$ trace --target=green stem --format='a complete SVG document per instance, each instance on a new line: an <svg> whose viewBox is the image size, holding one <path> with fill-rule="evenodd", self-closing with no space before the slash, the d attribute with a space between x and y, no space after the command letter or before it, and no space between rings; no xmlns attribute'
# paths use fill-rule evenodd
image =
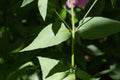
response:
<svg viewBox="0 0 120 80"><path fill-rule="evenodd" d="M55 12L58 16L63 22L70 31L71 29L67 23L65 21L59 14L55 9Z"/></svg>
<svg viewBox="0 0 120 80"><path fill-rule="evenodd" d="M71 52L71 65L73 69L75 65L74 62L74 51L75 39L75 26L74 21L75 23L74 17L74 13L73 0L71 0L71 4L72 8L71 7L71 12L72 18L71 16L72 29L71 31L72 35L72 39Z"/></svg>
<svg viewBox="0 0 120 80"><path fill-rule="evenodd" d="M96 4L97 0L95 0L87 12L84 16L82 20L80 22L77 28L76 27L76 32L78 30L83 23L85 19L90 12L94 6Z"/></svg>

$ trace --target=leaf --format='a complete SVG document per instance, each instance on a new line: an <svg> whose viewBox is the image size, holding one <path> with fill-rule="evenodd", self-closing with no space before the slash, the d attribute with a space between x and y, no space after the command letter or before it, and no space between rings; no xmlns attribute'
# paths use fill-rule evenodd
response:
<svg viewBox="0 0 120 80"><path fill-rule="evenodd" d="M93 79L89 79L92 80L100 80L100 78L91 78Z"/></svg>
<svg viewBox="0 0 120 80"><path fill-rule="evenodd" d="M44 20L45 20L47 12L48 0L38 0L38 5L39 11L43 19Z"/></svg>
<svg viewBox="0 0 120 80"><path fill-rule="evenodd" d="M114 71L111 72L109 76L114 80L119 80L120 78L120 66L117 66Z"/></svg>
<svg viewBox="0 0 120 80"><path fill-rule="evenodd" d="M64 79L69 73L69 71L64 71L66 72L62 72L56 73L53 75L45 79L42 80L67 80L69 79Z"/></svg>
<svg viewBox="0 0 120 80"><path fill-rule="evenodd" d="M111 0L112 6L115 7L117 0Z"/></svg>
<svg viewBox="0 0 120 80"><path fill-rule="evenodd" d="M53 67L58 64L59 61L54 59L46 58L42 57L38 57L39 63L40 63L43 75L43 79L45 79L45 78Z"/></svg>
<svg viewBox="0 0 120 80"><path fill-rule="evenodd" d="M31 62L28 62L19 67L19 70L24 68L28 66L33 66L35 65Z"/></svg>
<svg viewBox="0 0 120 80"><path fill-rule="evenodd" d="M67 71L63 72L60 72L55 74L51 76L46 79L43 80L69 80L67 79L63 79L70 73Z"/></svg>
<svg viewBox="0 0 120 80"><path fill-rule="evenodd" d="M43 80L60 80L64 79L64 76L65 78L68 73L68 71L57 73L47 78L46 77L49 73L51 69L59 63L59 60L51 59L50 58L38 57L40 63L43 76Z"/></svg>
<svg viewBox="0 0 120 80"><path fill-rule="evenodd" d="M52 24L49 25L42 30L34 40L31 44L22 50L21 49L21 53L23 51L35 50L36 49L45 48L56 45L60 44L62 42L67 40L70 36L71 35L69 31L65 26L66 25L62 24L61 27L56 35L54 33L52 30Z"/></svg>
<svg viewBox="0 0 120 80"><path fill-rule="evenodd" d="M32 2L34 1L32 0L23 0L23 2L21 6L22 7L23 7L31 3Z"/></svg>
<svg viewBox="0 0 120 80"><path fill-rule="evenodd" d="M74 73L69 73L69 75L65 78L62 80L76 80L76 77Z"/></svg>
<svg viewBox="0 0 120 80"><path fill-rule="evenodd" d="M100 56L105 54L96 46L92 44L91 44L86 47L90 50L91 50L93 55L96 56Z"/></svg>
<svg viewBox="0 0 120 80"><path fill-rule="evenodd" d="M115 63L114 65L111 65L109 69L104 70L96 74L95 77L98 76L99 76L112 72L116 67Z"/></svg>
<svg viewBox="0 0 120 80"><path fill-rule="evenodd" d="M90 75L86 72L82 70L78 69L77 68L76 75L79 79L86 80L90 80L92 78L91 75Z"/></svg>
<svg viewBox="0 0 120 80"><path fill-rule="evenodd" d="M96 17L90 18L91 17L87 18L86 17L84 24L80 27L78 31L81 37L85 39L97 39L101 38L114 34L118 32L120 32L120 21L118 21L106 18L102 17Z"/></svg>
<svg viewBox="0 0 120 80"><path fill-rule="evenodd" d="M52 68L48 75L45 77L48 77L54 74L54 73L61 72L68 70L69 70L70 67L67 65L63 64L63 62L59 62L56 66L53 67L55 68Z"/></svg>

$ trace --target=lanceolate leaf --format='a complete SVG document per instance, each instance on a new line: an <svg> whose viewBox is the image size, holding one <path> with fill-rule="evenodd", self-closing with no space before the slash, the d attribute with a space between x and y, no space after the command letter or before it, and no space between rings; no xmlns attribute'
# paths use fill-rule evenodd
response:
<svg viewBox="0 0 120 80"><path fill-rule="evenodd" d="M58 60L50 59L51 58L38 57L39 62L41 66L42 73L43 77L43 80L44 80L50 71L54 66L58 64L59 61Z"/></svg>
<svg viewBox="0 0 120 80"><path fill-rule="evenodd" d="M47 10L48 0L38 0L38 7L41 15L43 19L44 20L45 20L47 12Z"/></svg>
<svg viewBox="0 0 120 80"><path fill-rule="evenodd" d="M31 3L32 2L34 1L32 0L23 0L23 2L21 6L22 7L26 6L26 5Z"/></svg>
<svg viewBox="0 0 120 80"><path fill-rule="evenodd" d="M115 33L120 32L120 21L118 21L106 18L100 17L95 17L91 18L86 18L84 24L80 27L78 31L81 37L87 39L97 39L105 37L111 35Z"/></svg>
<svg viewBox="0 0 120 80"><path fill-rule="evenodd" d="M54 66L52 70L51 68L51 70L47 76L45 77L48 77L54 74L59 72L63 72L69 70L71 68L67 65L63 64L63 62L59 61L59 63L55 66Z"/></svg>
<svg viewBox="0 0 120 80"><path fill-rule="evenodd" d="M39 60L41 67L41 70L42 70L43 80L63 80L68 75L68 71L65 71L65 72L59 72L59 73L56 73L53 75L49 77L46 76L49 74L49 72L52 70L52 68L58 64L59 60L51 59L50 58L45 58L45 57L38 57L38 60ZM47 77L47 78L46 77Z"/></svg>
<svg viewBox="0 0 120 80"><path fill-rule="evenodd" d="M61 43L62 42L67 40L70 36L71 35L69 31L65 26L64 24L61 24L61 26L56 35L54 33L52 30L52 24L49 25L42 30L31 44L22 50L20 51L26 51L33 50L37 49L44 48L56 45Z"/></svg>

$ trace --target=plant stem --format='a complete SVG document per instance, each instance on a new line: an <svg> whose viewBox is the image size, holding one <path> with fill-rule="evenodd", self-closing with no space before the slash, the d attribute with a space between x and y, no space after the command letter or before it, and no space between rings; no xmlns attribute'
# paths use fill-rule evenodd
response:
<svg viewBox="0 0 120 80"><path fill-rule="evenodd" d="M87 12L84 16L82 20L80 22L77 28L76 27L76 32L78 30L83 23L85 19L90 12L94 6L96 4L97 0L95 0Z"/></svg>
<svg viewBox="0 0 120 80"><path fill-rule="evenodd" d="M75 39L75 30L74 17L74 13L73 0L71 0L71 12L72 18L71 16L72 29L71 31L72 35L72 39L71 52L71 67L74 68L74 64L75 66L74 61L74 51Z"/></svg>
<svg viewBox="0 0 120 80"><path fill-rule="evenodd" d="M67 23L65 21L59 14L55 9L55 12L58 16L63 22L70 31L71 29Z"/></svg>

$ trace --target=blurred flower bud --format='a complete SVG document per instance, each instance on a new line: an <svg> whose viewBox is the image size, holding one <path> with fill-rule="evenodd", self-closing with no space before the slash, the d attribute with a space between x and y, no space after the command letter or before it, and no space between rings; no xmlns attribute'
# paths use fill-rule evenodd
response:
<svg viewBox="0 0 120 80"><path fill-rule="evenodd" d="M85 7L88 2L88 0L73 0L73 7L77 7L81 8ZM66 3L67 7L70 8L71 8L71 5L70 0L67 0Z"/></svg>

